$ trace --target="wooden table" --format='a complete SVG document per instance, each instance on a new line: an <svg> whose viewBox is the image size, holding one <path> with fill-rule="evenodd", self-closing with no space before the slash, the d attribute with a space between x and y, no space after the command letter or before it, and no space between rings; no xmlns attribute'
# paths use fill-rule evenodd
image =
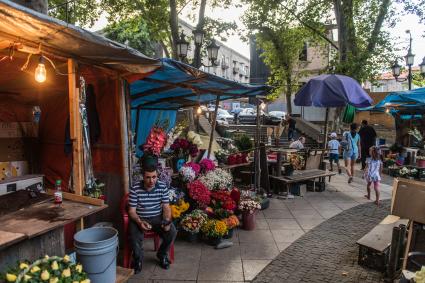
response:
<svg viewBox="0 0 425 283"><path fill-rule="evenodd" d="M13 264L18 260L26 259L33 260L44 256L45 254L63 256L65 251L63 226L67 224L107 208L107 205L97 206L64 199L60 207L56 207L53 201L53 196L46 199L44 198L39 202L9 213L3 214L0 218L0 271L5 268L8 264Z"/></svg>
<svg viewBox="0 0 425 283"><path fill-rule="evenodd" d="M337 173L324 170L316 169L312 169L308 170L298 170L294 171L293 175L289 176L271 176L269 177L283 183L286 188L287 196L289 193L289 185L292 184L304 182L310 180L314 180L319 178L323 178L324 181L326 177L337 175L335 174ZM313 184L314 188L314 192L315 190L315 183Z"/></svg>

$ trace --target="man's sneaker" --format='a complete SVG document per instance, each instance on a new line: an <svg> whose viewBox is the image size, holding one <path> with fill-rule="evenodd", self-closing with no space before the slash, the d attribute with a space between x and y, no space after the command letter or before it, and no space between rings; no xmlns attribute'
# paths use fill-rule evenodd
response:
<svg viewBox="0 0 425 283"><path fill-rule="evenodd" d="M159 264L161 268L165 269L169 269L170 265L170 262L167 256L166 256L161 259L159 259Z"/></svg>
<svg viewBox="0 0 425 283"><path fill-rule="evenodd" d="M338 169L338 173L341 174L342 174L342 170L340 169Z"/></svg>

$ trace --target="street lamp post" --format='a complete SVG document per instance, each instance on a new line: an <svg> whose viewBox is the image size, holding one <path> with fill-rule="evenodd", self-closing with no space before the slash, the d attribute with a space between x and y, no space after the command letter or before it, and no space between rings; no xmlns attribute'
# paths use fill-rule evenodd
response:
<svg viewBox="0 0 425 283"><path fill-rule="evenodd" d="M217 66L216 62L218 57L218 53L220 46L216 44L215 40L213 38L210 43L207 47L208 58L212 64L208 66L203 64L200 56L195 56L193 64L194 67L199 68L200 66L211 67ZM183 30L180 35L180 39L176 42L177 52L180 59L183 60L187 57L189 42L185 38ZM194 34L195 44L200 47L203 43L204 35L203 31L199 30L196 30L192 33Z"/></svg>
<svg viewBox="0 0 425 283"><path fill-rule="evenodd" d="M408 68L408 74L407 78L408 84L408 89L411 90L412 88L412 82L413 76L412 71L412 67L414 63L414 56L415 56L412 52L412 36L410 30L406 30L406 33L409 34L409 47L407 55L405 57L406 64ZM397 59L396 59L393 66L391 67L392 69L392 73L396 81L401 82L406 81L406 79L399 79L398 77L400 76L401 72L401 67L398 63ZM420 69L420 73L425 76L425 58L424 56L422 63L419 65Z"/></svg>

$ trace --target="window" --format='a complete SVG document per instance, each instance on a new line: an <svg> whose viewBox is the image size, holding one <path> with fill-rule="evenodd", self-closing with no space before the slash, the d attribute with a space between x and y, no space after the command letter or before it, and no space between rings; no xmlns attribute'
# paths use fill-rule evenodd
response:
<svg viewBox="0 0 425 283"><path fill-rule="evenodd" d="M301 51L299 55L299 60L302 61L307 61L308 59L308 46L307 42L305 42Z"/></svg>

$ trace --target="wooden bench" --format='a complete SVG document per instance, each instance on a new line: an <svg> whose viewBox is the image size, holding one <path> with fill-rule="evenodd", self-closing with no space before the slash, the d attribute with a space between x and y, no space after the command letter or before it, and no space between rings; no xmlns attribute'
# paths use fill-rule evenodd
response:
<svg viewBox="0 0 425 283"><path fill-rule="evenodd" d="M324 170L316 169L312 169L308 170L298 170L294 171L293 175L289 176L269 176L271 179L283 184L285 186L287 194L289 194L289 188L291 184L302 183L311 180L319 179L323 179L323 183L326 177L332 176L336 174L336 173ZM315 192L315 184L314 182L313 189Z"/></svg>
<svg viewBox="0 0 425 283"><path fill-rule="evenodd" d="M401 224L407 225L408 220L404 219L400 219L400 217L392 215L389 215L384 219L368 233L356 242L359 246L358 264L366 267L374 269L379 271L384 272L389 260L390 248L392 239L393 229L394 227L398 227Z"/></svg>

